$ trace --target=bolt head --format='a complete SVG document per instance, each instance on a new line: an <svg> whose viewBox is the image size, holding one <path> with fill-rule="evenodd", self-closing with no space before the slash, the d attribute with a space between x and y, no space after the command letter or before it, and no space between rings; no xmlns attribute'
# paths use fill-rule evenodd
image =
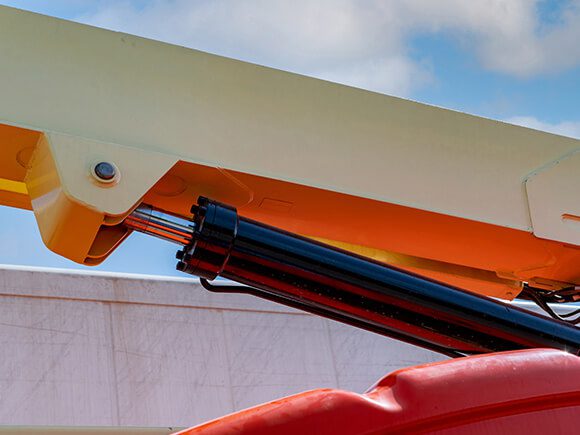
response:
<svg viewBox="0 0 580 435"><path fill-rule="evenodd" d="M106 182L112 182L117 175L117 169L112 163L106 162L98 162L94 167L93 171L95 176L99 181Z"/></svg>

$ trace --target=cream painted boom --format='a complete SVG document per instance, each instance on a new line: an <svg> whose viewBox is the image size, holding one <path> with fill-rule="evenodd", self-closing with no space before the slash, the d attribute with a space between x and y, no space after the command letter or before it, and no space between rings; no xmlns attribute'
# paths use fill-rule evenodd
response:
<svg viewBox="0 0 580 435"><path fill-rule="evenodd" d="M352 88L132 36L2 7L0 11L0 48L2 56L0 118L4 123L170 155L174 158L163 163L167 166L180 159L242 171L520 229L531 228L523 181L535 171L580 147L578 141ZM131 198L118 207L114 201L100 203L104 212L116 214L126 212ZM89 196L89 192L75 192L75 186L63 186L73 194Z"/></svg>

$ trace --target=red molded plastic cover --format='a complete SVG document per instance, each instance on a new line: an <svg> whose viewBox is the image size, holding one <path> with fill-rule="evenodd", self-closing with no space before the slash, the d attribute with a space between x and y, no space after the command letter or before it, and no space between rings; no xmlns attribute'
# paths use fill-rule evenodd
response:
<svg viewBox="0 0 580 435"><path fill-rule="evenodd" d="M285 398L252 408L179 432L180 435L191 434L214 435L237 434L267 435L274 434L392 434L425 433L454 434L458 433L481 434L497 433L520 434L580 433L580 358L560 351L544 349L533 349L468 357L399 370L385 377L365 394L326 389L314 390Z"/></svg>

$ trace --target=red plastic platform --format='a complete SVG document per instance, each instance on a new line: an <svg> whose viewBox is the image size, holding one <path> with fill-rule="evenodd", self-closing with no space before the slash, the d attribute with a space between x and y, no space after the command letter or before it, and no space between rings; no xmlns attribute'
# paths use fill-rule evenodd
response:
<svg viewBox="0 0 580 435"><path fill-rule="evenodd" d="M365 394L326 389L314 390L285 398L252 408L179 432L180 435L191 434L214 435L329 434L398 434L421 433L456 434L565 434L580 433L580 358L560 351L543 349L534 349L475 356L399 370L387 376Z"/></svg>

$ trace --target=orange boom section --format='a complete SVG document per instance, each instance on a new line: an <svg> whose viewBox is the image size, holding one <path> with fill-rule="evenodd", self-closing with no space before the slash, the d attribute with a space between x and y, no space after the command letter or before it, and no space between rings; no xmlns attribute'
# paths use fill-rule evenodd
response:
<svg viewBox="0 0 580 435"><path fill-rule="evenodd" d="M559 289L580 284L580 251L578 247L535 237L532 233L369 199L243 173L188 163L180 162L163 177L144 198L144 202L175 213L188 215L190 204L184 197L192 200L202 195L237 206L241 215L293 232L305 235L362 255L485 295L513 299L520 291L522 282L528 282L538 288Z"/></svg>
<svg viewBox="0 0 580 435"><path fill-rule="evenodd" d="M2 158L0 158L0 204L31 210L31 206L30 199L27 188L24 182L31 157L42 134L36 131L0 124L0 146L2 150Z"/></svg>

